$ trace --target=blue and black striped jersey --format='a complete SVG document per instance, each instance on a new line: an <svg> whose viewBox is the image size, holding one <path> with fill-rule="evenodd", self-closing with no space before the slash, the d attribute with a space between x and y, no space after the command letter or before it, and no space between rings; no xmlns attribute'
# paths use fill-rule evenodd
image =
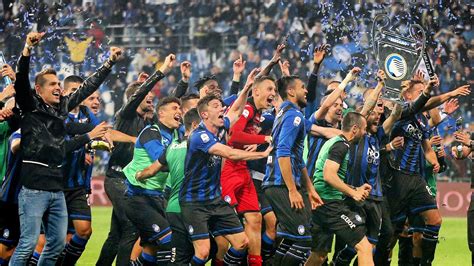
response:
<svg viewBox="0 0 474 266"><path fill-rule="evenodd" d="M424 167L424 160L423 162L424 155L422 147L422 142L427 139L429 139L430 134L430 130L427 118L423 114L419 113L404 119L396 122L391 133L391 139L400 136L404 136L404 144L403 148L392 151L390 157L390 163L393 168L408 174L417 174L421 175Z"/></svg>
<svg viewBox="0 0 474 266"><path fill-rule="evenodd" d="M180 190L179 197L180 202L201 202L210 201L221 197L220 180L222 157L210 154L209 149L214 145L218 143L224 143L224 136L230 127L230 120L224 116L224 126L216 135L209 131L202 122L191 134L188 140L188 150L185 161L185 175L182 186Z"/></svg>
<svg viewBox="0 0 474 266"><path fill-rule="evenodd" d="M17 152L16 154L12 153L11 148L13 141L21 139L21 134L19 129L10 136L8 145L7 166L6 173L1 186L0 195L0 200L7 203L18 204L18 194L21 188L20 181L21 156Z"/></svg>
<svg viewBox="0 0 474 266"><path fill-rule="evenodd" d="M85 162L86 151L85 146L66 155L65 159L63 163L63 171L65 176L65 180L64 189L72 189L82 187L90 190L90 182L92 171L93 164L87 165ZM65 123L69 123L73 122L77 123L90 124L96 126L100 123L99 121L90 110L90 109L84 106L81 106L77 114L69 113ZM66 140L71 140L74 136L66 135Z"/></svg>
<svg viewBox="0 0 474 266"><path fill-rule="evenodd" d="M377 200L382 200L382 187L379 168L380 164L380 149L382 141L386 135L382 127L380 126L375 134L368 133L355 145L351 145L350 151L347 183L356 187L360 186L366 183L372 186L372 189L370 193L370 198Z"/></svg>
<svg viewBox="0 0 474 266"><path fill-rule="evenodd" d="M314 136L308 133L307 140L308 154L306 164L308 172L309 177L312 178L316 169L315 168L316 161L318 157L319 153L321 149L324 144L328 139L322 136ZM308 121L312 126L312 124L323 127L331 127L333 126L324 119L316 120L313 113Z"/></svg>
<svg viewBox="0 0 474 266"><path fill-rule="evenodd" d="M296 187L301 187L301 170L306 167L303 158L304 139L307 131L306 121L302 113L296 105L288 101L284 101L280 107L280 110L276 116L272 131L272 135L274 146L274 148L267 160L266 173L261 187L281 186L285 186L278 162L278 158L283 157L290 157L291 161L292 173Z"/></svg>

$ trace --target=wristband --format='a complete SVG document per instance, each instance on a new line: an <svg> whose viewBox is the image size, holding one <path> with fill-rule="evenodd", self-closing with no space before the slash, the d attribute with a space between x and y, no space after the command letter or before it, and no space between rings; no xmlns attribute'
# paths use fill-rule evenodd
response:
<svg viewBox="0 0 474 266"><path fill-rule="evenodd" d="M391 143L390 141L389 146L391 149L391 150L395 150L394 146L392 145L392 141Z"/></svg>

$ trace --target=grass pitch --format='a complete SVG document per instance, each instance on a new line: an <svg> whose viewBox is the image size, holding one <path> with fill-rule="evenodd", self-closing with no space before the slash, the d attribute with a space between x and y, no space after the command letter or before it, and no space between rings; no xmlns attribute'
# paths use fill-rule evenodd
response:
<svg viewBox="0 0 474 266"><path fill-rule="evenodd" d="M435 260L433 264L434 266L449 265L470 265L470 253L467 244L467 223L466 218L444 218L440 234L440 242L437 248ZM92 236L88 243L85 251L77 264L78 266L87 265L95 265L103 243L107 236L109 230L111 213L111 207L92 207L93 232ZM397 259L394 255L392 265L397 265ZM397 254L397 248L393 254Z"/></svg>

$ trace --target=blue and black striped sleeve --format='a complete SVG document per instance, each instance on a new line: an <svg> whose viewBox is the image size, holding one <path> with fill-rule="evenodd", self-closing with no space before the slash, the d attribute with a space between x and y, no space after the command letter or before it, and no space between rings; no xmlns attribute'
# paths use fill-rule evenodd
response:
<svg viewBox="0 0 474 266"><path fill-rule="evenodd" d="M302 114L294 112L288 111L283 119L281 128L280 135L276 144L276 158L285 157L290 157L292 154L292 147L296 141L297 137L300 127L305 127L305 120Z"/></svg>
<svg viewBox="0 0 474 266"><path fill-rule="evenodd" d="M155 161L159 160L159 159L164 152L165 151L165 147L162 143L161 139L161 135L160 131L156 128L152 127L148 127L150 128L145 129L143 133L140 136L139 141L141 145L146 151L151 160Z"/></svg>

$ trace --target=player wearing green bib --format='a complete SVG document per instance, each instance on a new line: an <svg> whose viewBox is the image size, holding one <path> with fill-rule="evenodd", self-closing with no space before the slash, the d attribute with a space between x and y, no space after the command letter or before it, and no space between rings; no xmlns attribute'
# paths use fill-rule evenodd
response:
<svg viewBox="0 0 474 266"><path fill-rule="evenodd" d="M313 182L315 188L318 192L324 204L312 211L312 235L313 239L312 244L312 253L306 265L322 265L331 249L334 234L342 240L350 248L354 248L357 252L359 265L373 265L372 252L372 247L365 234L365 228L363 218L358 214L352 211L344 200L347 196L352 198L357 201L363 201L368 196L371 189L371 185L365 184L357 188L353 188L345 183L349 158L349 148L352 143L356 143L363 137L366 132L367 121L360 113L350 112L343 118L342 125L342 134L327 141L322 147L317 159L316 164Z"/></svg>
<svg viewBox="0 0 474 266"><path fill-rule="evenodd" d="M191 132L200 124L200 118L196 108L192 108L184 115L185 135L185 139L181 140L175 139L167 149L166 153L157 161L142 171L138 172L136 176L136 180L143 180L155 175L163 166L167 166L169 171L169 175L166 181L166 187L170 190L170 194L166 211L166 215L172 231L172 237L171 241L172 249L172 255L171 262L175 265L188 265L190 262L194 253L192 242L188 235L187 230L182 220L180 204L179 203L179 192L183 182L184 176L184 166L187 149L187 138Z"/></svg>
<svg viewBox="0 0 474 266"><path fill-rule="evenodd" d="M169 262L171 257L171 229L166 217L165 210L165 200L163 194L168 174L168 171L157 172L145 179L136 180L136 173L141 171L151 165L166 153L167 148L178 134L177 128L179 127L181 119L180 100L173 97L167 97L160 100L156 108L159 121L158 123L144 128L137 138L134 149L133 160L122 170L126 177L127 186L125 211L127 216L139 231L140 241L143 250L136 262L145 265L156 265Z"/></svg>

